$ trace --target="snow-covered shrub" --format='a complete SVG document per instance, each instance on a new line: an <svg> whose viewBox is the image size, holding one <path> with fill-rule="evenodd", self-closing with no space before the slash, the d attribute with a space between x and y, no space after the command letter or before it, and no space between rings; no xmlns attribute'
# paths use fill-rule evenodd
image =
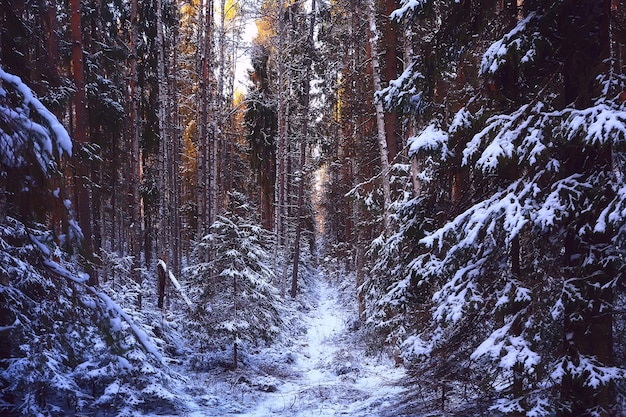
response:
<svg viewBox="0 0 626 417"><path fill-rule="evenodd" d="M358 290L365 302L366 329L373 338L373 344L377 350L382 344L387 346L399 362L398 347L407 336L407 331L414 322L423 320L427 313L426 302L432 294L432 289L421 281L419 276L415 275L411 267L412 261L422 249L417 242L434 228L435 220L428 209L442 204L440 195L423 192L415 197L411 190L410 166L395 165L392 178L397 188L403 190L391 206L393 228L387 236L381 235L372 241L367 250L368 269L365 281Z"/></svg>
<svg viewBox="0 0 626 417"><path fill-rule="evenodd" d="M104 293L86 285L86 277L52 260L49 255L54 247L49 233L38 232L9 217L6 223L0 226L0 309L2 313L0 325L0 405L3 415L66 415L76 413L94 413L101 410L123 415L154 408L171 411L176 409L177 401L172 393L173 379L163 368L161 355L144 331L132 322L129 316Z"/></svg>
<svg viewBox="0 0 626 417"><path fill-rule="evenodd" d="M396 215L397 219L398 229L388 237L380 236L371 243L367 256L373 260L368 277L360 290L366 301L366 315L368 328L384 338L394 349L406 336L406 323L416 319L426 312L417 310L410 306L422 304L428 294L422 292L422 288L418 287L416 277L411 274L410 261L419 238L424 236L424 229L429 224L429 219L415 214L422 204L422 198L417 198L397 205L401 207Z"/></svg>
<svg viewBox="0 0 626 417"><path fill-rule="evenodd" d="M133 261L133 257L129 255L121 256L114 252L101 249L99 257L99 262L100 284L101 288L114 299L114 301L124 307L131 307L136 305L138 298L143 291L140 284L133 279L132 275Z"/></svg>

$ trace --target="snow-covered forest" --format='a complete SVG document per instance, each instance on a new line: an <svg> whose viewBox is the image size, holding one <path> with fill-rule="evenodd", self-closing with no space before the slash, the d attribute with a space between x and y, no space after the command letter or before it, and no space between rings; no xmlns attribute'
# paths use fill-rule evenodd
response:
<svg viewBox="0 0 626 417"><path fill-rule="evenodd" d="M626 0L147 0L0 0L0 415L13 416L430 416L626 417Z"/></svg>

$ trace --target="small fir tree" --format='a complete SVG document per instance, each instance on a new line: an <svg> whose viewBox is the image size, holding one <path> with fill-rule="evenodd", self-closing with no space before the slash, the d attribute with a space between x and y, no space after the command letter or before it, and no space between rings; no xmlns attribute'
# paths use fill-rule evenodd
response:
<svg viewBox="0 0 626 417"><path fill-rule="evenodd" d="M194 250L195 259L209 259L186 268L190 287L193 292L191 296L195 308L192 313L193 323L190 328L192 336L202 347L223 348L229 344L233 345L233 367L237 368L238 358L238 350L242 343L249 342L255 344L262 340L268 341L278 333L282 324L281 313L281 301L273 284L274 275L271 269L271 245L273 240L271 233L259 225L250 221L251 208L245 201L245 196L233 192L230 201L230 210L216 220L211 226L209 234L203 237Z"/></svg>

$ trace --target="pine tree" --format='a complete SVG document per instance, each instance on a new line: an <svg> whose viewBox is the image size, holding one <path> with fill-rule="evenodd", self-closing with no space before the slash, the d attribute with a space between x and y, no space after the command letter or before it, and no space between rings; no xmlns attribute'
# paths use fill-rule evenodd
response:
<svg viewBox="0 0 626 417"><path fill-rule="evenodd" d="M609 21L613 18L609 2L524 2L523 8L497 3L408 2L393 15L399 18L422 20L432 36L420 39L415 47L426 49L382 95L391 104L415 108L420 133L410 139L410 154L420 162L422 183L419 199L407 206L421 209L406 219L397 237L420 242L404 264L407 271L394 277L378 297L379 311L392 311L391 332L397 332L417 314L429 313L421 326L412 326L404 342L405 357L415 360L416 378L429 378L432 384L473 384L476 397L493 397L491 408L510 415L616 415L615 388L625 375L622 365L614 362L614 309L624 271L623 252L622 167L615 163L626 129L624 114L618 97L625 81L616 69ZM498 14L503 25L482 33L480 29ZM425 294L430 301L426 308L418 306Z"/></svg>
<svg viewBox="0 0 626 417"><path fill-rule="evenodd" d="M248 93L246 101L247 105L245 120L248 133L247 137L250 149L249 157L251 166L256 175L259 186L259 202L261 221L262 225L268 230L273 230L274 212L274 192L276 177L276 150L277 116L273 95L271 91L268 70L269 51L261 45L256 45L253 50L251 58L253 70L251 77L255 88Z"/></svg>

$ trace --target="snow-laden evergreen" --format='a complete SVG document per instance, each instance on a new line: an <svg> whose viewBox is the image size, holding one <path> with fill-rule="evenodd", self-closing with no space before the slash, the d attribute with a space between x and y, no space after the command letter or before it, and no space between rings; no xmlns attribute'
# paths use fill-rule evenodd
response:
<svg viewBox="0 0 626 417"><path fill-rule="evenodd" d="M232 195L231 206L232 210L219 217L211 226L210 231L197 246L193 255L196 262L184 271L189 277L186 282L191 291L191 299L193 304L192 321L189 326L190 335L201 349L222 349L232 346L234 358L233 367L237 366L237 349L244 343L249 343L253 346L265 341L269 341L280 332L283 325L281 312L282 304L276 285L276 278L272 270L271 246L273 242L271 233L252 221L250 208L242 195Z"/></svg>
<svg viewBox="0 0 626 417"><path fill-rule="evenodd" d="M371 318L384 327L392 342L398 343L396 335L404 335L403 355L415 369L415 380L458 391L463 387L475 399L489 399L486 408L498 413L524 415L617 415L621 409L614 392L622 390L626 366L611 353L624 339L612 330L621 320L615 313L617 303L623 297L625 205L623 152L626 141L626 107L619 95L626 85L623 75L615 72L613 54L601 64L598 51L580 57L602 42L602 20L608 11L595 6L558 1L523 9L526 14L484 48L476 72L485 89L477 90L453 113L432 101L417 135L409 142L411 154L418 162L422 195L403 204L398 231L385 242L373 243L384 259L401 259L400 266L375 268L386 277L370 304ZM565 14L573 16L571 21L594 29L573 41L561 38L559 33L574 23L558 20ZM450 19L461 8L433 1ZM459 75L443 74L440 82L454 85ZM402 94L389 89L383 92L390 103ZM448 59L456 65L474 65L456 55ZM583 62L595 59L597 66L592 69ZM429 87L419 76L412 82ZM448 192L436 191L438 186L450 187ZM467 47L479 49L479 43L470 43ZM480 10L475 10L474 19L480 19ZM410 70L422 74L419 66ZM406 15L403 8L395 14Z"/></svg>
<svg viewBox="0 0 626 417"><path fill-rule="evenodd" d="M72 156L72 142L67 132L57 119L41 102L27 85L18 77L4 71L0 66L0 151L0 162L5 168L15 168L24 166L29 155L33 155L44 171L48 170L50 164L56 156L66 154Z"/></svg>
<svg viewBox="0 0 626 417"><path fill-rule="evenodd" d="M71 203L63 198L62 189L49 189L58 176L58 158L65 154L70 156L72 147L68 134L56 119L18 78L0 70L0 143L3 158L0 162L0 185L6 204L0 224L0 412L4 415L46 416L97 415L113 411L118 415L133 415L151 410L171 411L183 407L174 394L177 377L175 373L165 368L163 354L145 327L139 324L102 289L88 285L88 276L78 266L77 258L68 254L80 244L81 232L72 216ZM55 231L50 231L35 219L51 215L63 224Z"/></svg>

